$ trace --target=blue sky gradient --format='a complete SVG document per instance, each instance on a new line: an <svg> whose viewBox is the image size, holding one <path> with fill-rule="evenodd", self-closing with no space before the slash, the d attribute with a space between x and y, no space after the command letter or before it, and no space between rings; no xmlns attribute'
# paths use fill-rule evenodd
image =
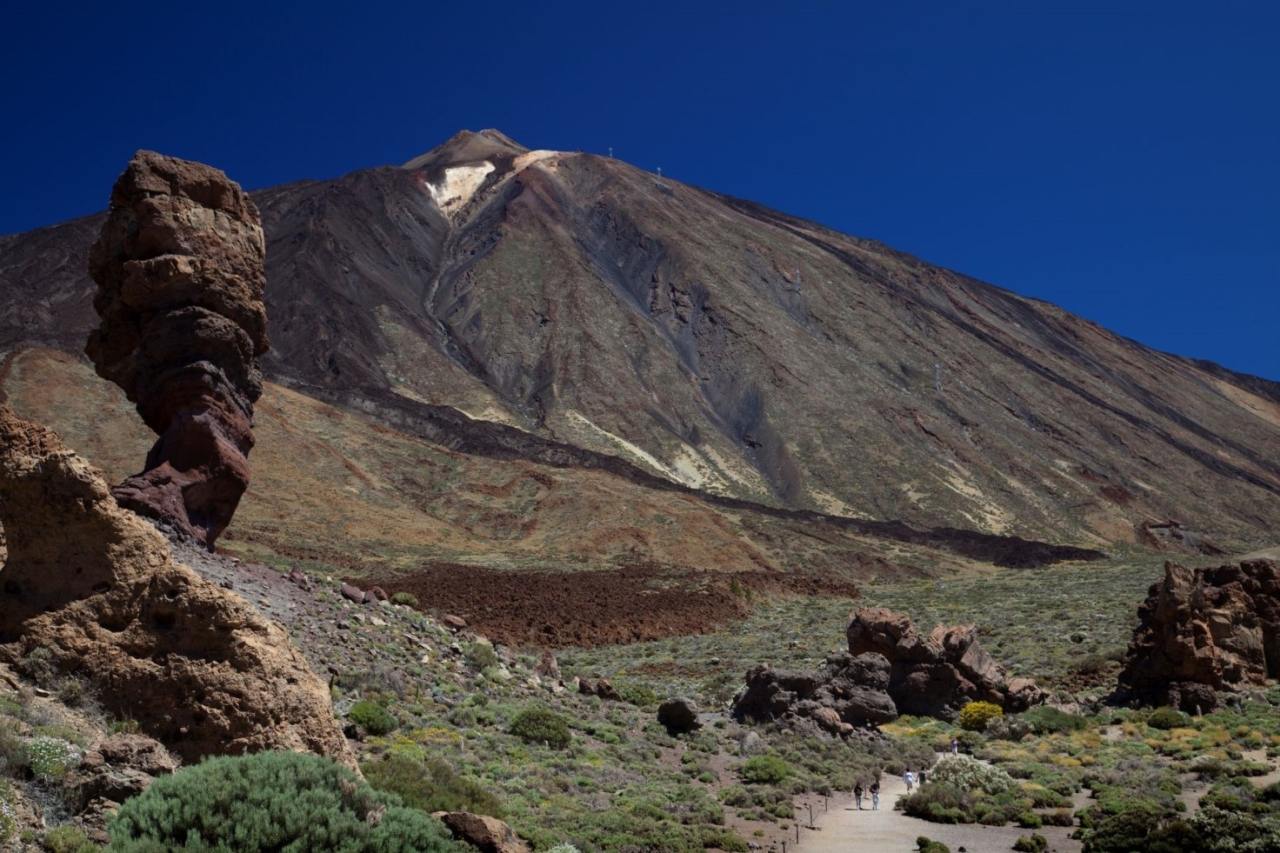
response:
<svg viewBox="0 0 1280 853"><path fill-rule="evenodd" d="M406 160L464 128L496 127L529 146L606 152L677 179L762 202L1065 307L1150 345L1280 380L1280 3L948 3L456 4L361 2L176 4L25 3L7 10L0 54L5 131L0 137L0 234L24 230L102 209L112 182L134 149L144 147L216 164L250 189Z"/></svg>

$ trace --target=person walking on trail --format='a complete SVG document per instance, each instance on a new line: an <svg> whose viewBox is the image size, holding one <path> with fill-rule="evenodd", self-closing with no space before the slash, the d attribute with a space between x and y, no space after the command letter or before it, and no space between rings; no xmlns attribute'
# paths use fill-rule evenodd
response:
<svg viewBox="0 0 1280 853"><path fill-rule="evenodd" d="M862 802L864 791L861 781L855 783L853 791L857 809L861 810L863 809Z"/></svg>
<svg viewBox="0 0 1280 853"><path fill-rule="evenodd" d="M880 786L878 781L873 781L870 787L870 793L872 801L872 810L878 810L880 795Z"/></svg>
<svg viewBox="0 0 1280 853"><path fill-rule="evenodd" d="M959 743L958 738L953 737L951 741L951 751L953 755L958 755L959 749Z"/></svg>
<svg viewBox="0 0 1280 853"><path fill-rule="evenodd" d="M903 778L906 788L907 793L911 794L913 786L915 783L915 775L912 771L908 770L904 773Z"/></svg>

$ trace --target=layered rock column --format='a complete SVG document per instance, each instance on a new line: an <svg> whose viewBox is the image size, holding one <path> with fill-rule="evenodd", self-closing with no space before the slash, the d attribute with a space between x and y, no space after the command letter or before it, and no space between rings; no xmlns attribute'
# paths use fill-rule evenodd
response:
<svg viewBox="0 0 1280 853"><path fill-rule="evenodd" d="M262 378L256 359L268 350L265 304L265 241L257 208L240 187L215 168L140 150L113 187L108 218L90 254L90 273L99 286L93 303L102 321L85 348L99 375L120 386L159 439L148 454L144 470L111 490L120 504L162 522L210 547L229 523L249 482L248 454L253 445L253 405L261 394Z"/></svg>

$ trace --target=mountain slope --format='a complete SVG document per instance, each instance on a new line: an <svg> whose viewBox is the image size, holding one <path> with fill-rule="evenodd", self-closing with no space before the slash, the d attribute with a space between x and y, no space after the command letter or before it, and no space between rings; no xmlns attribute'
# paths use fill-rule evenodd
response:
<svg viewBox="0 0 1280 853"><path fill-rule="evenodd" d="M273 349L266 366L274 380L309 395L395 421L417 406L442 405L567 445L620 457L646 471L698 490L788 508L1092 544L1146 541L1145 522L1174 518L1228 544L1263 543L1280 518L1280 384L1150 350L1063 311L757 205L658 178L621 162L581 153L528 151L495 131L462 134L400 168L382 168L257 192L268 236L268 295ZM91 218L0 240L0 348L35 343L73 349L93 322L82 255L97 223Z"/></svg>

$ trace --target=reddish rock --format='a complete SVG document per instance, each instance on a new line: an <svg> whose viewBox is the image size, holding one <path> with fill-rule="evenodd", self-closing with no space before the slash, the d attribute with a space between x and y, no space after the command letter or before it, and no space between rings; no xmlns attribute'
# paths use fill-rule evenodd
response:
<svg viewBox="0 0 1280 853"><path fill-rule="evenodd" d="M541 679L557 682L561 681L562 675L557 660L553 652L549 649L545 649L534 671Z"/></svg>
<svg viewBox="0 0 1280 853"><path fill-rule="evenodd" d="M611 682L605 678L593 679L584 678L579 681L578 692L583 695L595 696L603 700L612 701L621 701L621 696Z"/></svg>
<svg viewBox="0 0 1280 853"><path fill-rule="evenodd" d="M268 350L263 297L265 246L258 209L240 187L215 168L140 150L113 187L108 217L90 253L89 270L99 289L93 302L101 320L85 347L99 375L120 386L159 439L148 454L144 471L112 489L119 504L160 521L210 547L228 524L249 481L248 454L253 445L253 405L261 393L262 379L256 359Z"/></svg>
<svg viewBox="0 0 1280 853"><path fill-rule="evenodd" d="M364 603L371 604L389 600L388 594L380 587L375 586L364 592Z"/></svg>
<svg viewBox="0 0 1280 853"><path fill-rule="evenodd" d="M467 624L466 620L459 616L451 614L447 614L443 616L442 620L445 625L456 631L467 628Z"/></svg>
<svg viewBox="0 0 1280 853"><path fill-rule="evenodd" d="M365 600L365 592L350 584L344 582L340 586L340 594L345 598L357 604L363 604Z"/></svg>
<svg viewBox="0 0 1280 853"><path fill-rule="evenodd" d="M1211 710L1217 703L1217 693L1264 684L1268 679L1280 677L1280 564L1269 560L1262 560L1195 570L1166 562L1164 579L1150 588L1146 601L1138 608L1139 624L1133 636L1119 680L1118 699L1141 704L1174 706L1190 712Z"/></svg>
<svg viewBox="0 0 1280 853"><path fill-rule="evenodd" d="M496 818L464 812L436 813L439 818L456 838L485 853L529 853L531 847L519 838L508 824Z"/></svg>

